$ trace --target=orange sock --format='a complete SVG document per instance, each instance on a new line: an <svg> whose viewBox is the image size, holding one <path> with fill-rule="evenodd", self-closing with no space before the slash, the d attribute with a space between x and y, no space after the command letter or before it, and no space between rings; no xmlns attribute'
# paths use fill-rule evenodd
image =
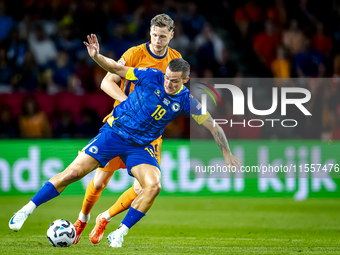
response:
<svg viewBox="0 0 340 255"><path fill-rule="evenodd" d="M96 190L94 187L94 183L92 178L92 181L88 184L83 202L82 209L82 213L86 215L90 213L95 203L96 203L100 196L102 192L102 190Z"/></svg>
<svg viewBox="0 0 340 255"><path fill-rule="evenodd" d="M134 191L134 184L133 186L124 192L118 199L115 203L114 205L109 208L109 213L111 217L113 217L118 214L128 209L130 206L132 202L137 196L137 195Z"/></svg>

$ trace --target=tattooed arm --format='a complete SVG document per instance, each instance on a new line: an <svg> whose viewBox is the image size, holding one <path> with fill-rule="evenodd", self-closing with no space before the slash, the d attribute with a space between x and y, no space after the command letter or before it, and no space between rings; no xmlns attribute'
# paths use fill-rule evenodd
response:
<svg viewBox="0 0 340 255"><path fill-rule="evenodd" d="M209 117L202 125L206 127L212 134L217 144L221 150L223 154L227 153L231 153L227 140L227 139L222 129L219 125L215 124L215 128L214 126L212 117Z"/></svg>
<svg viewBox="0 0 340 255"><path fill-rule="evenodd" d="M229 147L228 142L223 130L222 129L218 124L214 123L214 121L210 116L202 125L208 129L212 134L223 155L224 161L225 159L226 166L230 166L234 165L239 168L241 167L242 163L242 161L238 158L232 155L231 151Z"/></svg>

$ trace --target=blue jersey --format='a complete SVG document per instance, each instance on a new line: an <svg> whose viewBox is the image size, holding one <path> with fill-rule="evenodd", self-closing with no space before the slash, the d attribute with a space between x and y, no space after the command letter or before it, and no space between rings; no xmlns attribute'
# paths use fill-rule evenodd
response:
<svg viewBox="0 0 340 255"><path fill-rule="evenodd" d="M148 68L130 68L126 75L126 79L133 81L136 85L134 90L125 101L115 107L112 115L107 122L117 134L129 141L142 145L148 144L161 136L167 124L174 120L183 116L187 117L192 116L200 125L210 116L208 113L202 116L201 109L201 104L191 95L189 90L183 85L177 93L169 95L165 92L164 85L164 73L158 69Z"/></svg>

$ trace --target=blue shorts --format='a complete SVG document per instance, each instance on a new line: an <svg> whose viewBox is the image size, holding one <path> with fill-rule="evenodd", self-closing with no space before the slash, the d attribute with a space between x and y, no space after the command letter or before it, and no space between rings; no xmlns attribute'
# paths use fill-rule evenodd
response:
<svg viewBox="0 0 340 255"><path fill-rule="evenodd" d="M131 171L131 167L141 164L147 164L155 166L160 169L159 165L154 153L152 145L142 146L126 141L118 135L112 131L104 125L99 134L94 138L84 147L82 151L99 161L101 167L105 167L113 157L114 158L118 156L122 159L126 166L129 175L132 176Z"/></svg>

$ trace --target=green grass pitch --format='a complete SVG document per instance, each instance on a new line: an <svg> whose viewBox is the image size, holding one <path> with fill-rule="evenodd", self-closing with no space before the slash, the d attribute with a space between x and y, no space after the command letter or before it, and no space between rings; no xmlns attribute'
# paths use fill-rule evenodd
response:
<svg viewBox="0 0 340 255"><path fill-rule="evenodd" d="M109 248L106 236L118 226L125 213L119 215L111 221L101 242L95 246L89 241L88 236L94 224L97 214L105 210L114 202L117 197L101 197L92 212L92 217L78 244L67 248L55 248L50 245L46 237L47 228L52 221L61 218L74 222L78 216L83 197L62 196L41 206L30 216L21 230L16 233L9 230L8 222L14 212L27 202L30 197L0 197L0 250L1 254L102 254L272 254L340 254L340 199L309 199L302 202L298 202L285 198L232 198L210 197L159 197L145 218L129 231L122 248Z"/></svg>

